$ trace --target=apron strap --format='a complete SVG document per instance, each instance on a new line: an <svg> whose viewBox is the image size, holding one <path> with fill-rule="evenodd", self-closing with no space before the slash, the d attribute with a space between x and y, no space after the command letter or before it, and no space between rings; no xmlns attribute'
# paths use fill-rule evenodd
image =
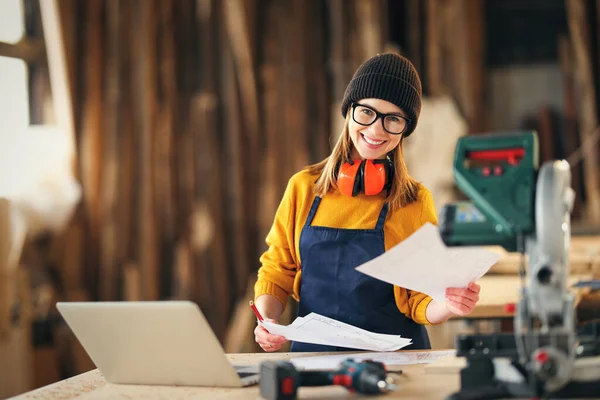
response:
<svg viewBox="0 0 600 400"><path fill-rule="evenodd" d="M311 225L321 200L321 197L315 195L315 199L314 199L310 210L305 223L305 226L309 226Z"/></svg>
<svg viewBox="0 0 600 400"><path fill-rule="evenodd" d="M388 202L385 202L382 208L379 216L377 222L375 229L378 230L383 230L386 217L388 210Z"/></svg>

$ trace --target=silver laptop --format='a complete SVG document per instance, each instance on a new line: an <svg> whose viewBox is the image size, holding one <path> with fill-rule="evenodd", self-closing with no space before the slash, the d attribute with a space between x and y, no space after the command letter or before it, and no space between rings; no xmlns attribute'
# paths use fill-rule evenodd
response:
<svg viewBox="0 0 600 400"><path fill-rule="evenodd" d="M258 366L235 366L230 363L221 345L200 309L195 303L184 301L142 302L57 302L57 308L96 366L108 382L124 384L230 387L242 387L256 384L259 380Z"/></svg>

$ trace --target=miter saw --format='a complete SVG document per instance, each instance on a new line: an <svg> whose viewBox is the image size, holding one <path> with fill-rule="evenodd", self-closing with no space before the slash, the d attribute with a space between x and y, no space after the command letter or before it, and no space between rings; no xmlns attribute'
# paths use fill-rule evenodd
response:
<svg viewBox="0 0 600 400"><path fill-rule="evenodd" d="M508 251L521 253L520 275L523 283L519 301L514 310L514 333L459 335L456 340L457 356L466 358L467 366L461 370L461 389L448 398L455 399L488 399L521 397L548 398L600 398L600 325L597 321L578 328L575 313L575 297L567 286L569 274L570 218L575 195L571 185L570 165L565 161L548 161L538 168L538 140L536 132L510 132L467 136L459 139L455 151L454 174L457 187L472 201L451 203L445 206L440 214L439 232L447 246L499 245Z"/></svg>

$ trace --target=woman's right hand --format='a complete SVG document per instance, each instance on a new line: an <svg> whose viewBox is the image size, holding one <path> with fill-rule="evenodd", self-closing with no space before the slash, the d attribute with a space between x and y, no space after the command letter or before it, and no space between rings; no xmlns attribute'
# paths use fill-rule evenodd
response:
<svg viewBox="0 0 600 400"><path fill-rule="evenodd" d="M255 335L255 340L265 352L272 352L277 351L281 349L282 345L288 341L285 337L278 335L270 334L265 328L258 324L254 331ZM269 322L273 323L278 324L278 321L271 319L265 319L265 322Z"/></svg>

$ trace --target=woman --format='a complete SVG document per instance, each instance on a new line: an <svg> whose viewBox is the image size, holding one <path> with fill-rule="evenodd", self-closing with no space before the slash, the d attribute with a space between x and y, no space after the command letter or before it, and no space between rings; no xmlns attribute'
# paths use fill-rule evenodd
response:
<svg viewBox="0 0 600 400"><path fill-rule="evenodd" d="M403 156L402 143L415 129L420 112L422 91L419 77L413 65L405 57L388 53L374 56L358 68L346 90L341 109L346 120L343 132L329 157L323 161L295 174L290 180L266 240L269 248L262 256L255 289L255 305L266 320L278 322L290 294L299 302L298 317L314 312L373 332L399 335L412 339L412 345L406 349L426 349L431 348L425 325L443 323L453 314L465 315L470 313L478 300L479 286L473 282L468 288L452 288L447 290L447 302L437 302L427 295L388 284L356 271L356 267L380 255L409 236L427 222L438 224L431 192L408 175ZM286 339L256 326L255 339L265 351L278 351ZM290 351L349 351L356 350L293 342Z"/></svg>

